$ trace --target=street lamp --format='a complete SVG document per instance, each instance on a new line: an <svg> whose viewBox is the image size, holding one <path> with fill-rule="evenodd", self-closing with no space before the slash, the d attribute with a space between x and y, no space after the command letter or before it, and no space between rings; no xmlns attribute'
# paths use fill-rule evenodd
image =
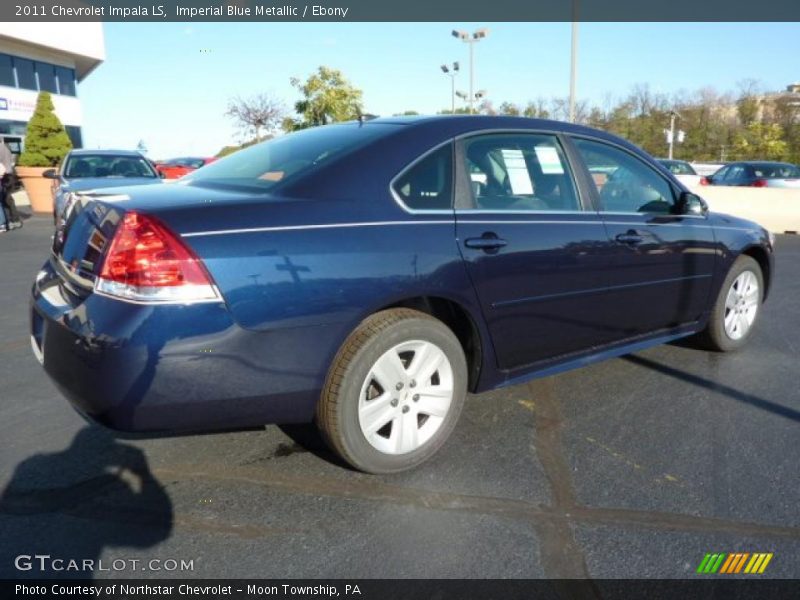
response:
<svg viewBox="0 0 800 600"><path fill-rule="evenodd" d="M673 110L669 112L670 116L670 128L668 132L668 140L669 146L668 153L668 157L670 160L673 159L673 151L675 136L675 118L681 118L681 115L677 111Z"/></svg>
<svg viewBox="0 0 800 600"><path fill-rule="evenodd" d="M471 97L467 92L461 91L456 91L454 95L461 99L466 101L475 100L480 100L486 97L488 93L487 90L483 90L483 89L476 92Z"/></svg>
<svg viewBox="0 0 800 600"><path fill-rule="evenodd" d="M469 63L470 67L469 82L469 113L473 114L473 109L474 95L473 91L474 79L474 44L488 36L489 32L487 28L480 28L471 34L460 30L452 30L452 36L468 44L469 46Z"/></svg>
<svg viewBox="0 0 800 600"><path fill-rule="evenodd" d="M459 71L459 62L454 62L450 68L446 64L442 64L440 67L443 73L449 76L451 80L451 114L455 114L455 93L454 80Z"/></svg>

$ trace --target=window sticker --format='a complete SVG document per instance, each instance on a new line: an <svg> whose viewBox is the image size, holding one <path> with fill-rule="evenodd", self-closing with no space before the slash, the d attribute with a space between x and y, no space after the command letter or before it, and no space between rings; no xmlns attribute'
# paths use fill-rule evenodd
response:
<svg viewBox="0 0 800 600"><path fill-rule="evenodd" d="M549 146L536 146L535 151L542 170L543 174L555 174L560 175L564 174L563 166L556 148Z"/></svg>
<svg viewBox="0 0 800 600"><path fill-rule="evenodd" d="M533 195L533 186L522 151L518 149L502 149L501 152L508 176L511 189L513 195Z"/></svg>

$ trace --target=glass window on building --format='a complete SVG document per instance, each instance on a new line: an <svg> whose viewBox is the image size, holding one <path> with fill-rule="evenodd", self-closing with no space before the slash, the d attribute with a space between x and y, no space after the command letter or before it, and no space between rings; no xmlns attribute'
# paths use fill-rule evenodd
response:
<svg viewBox="0 0 800 600"><path fill-rule="evenodd" d="M37 87L33 61L26 59L14 57L14 64L17 75L18 87L31 90L37 90Z"/></svg>
<svg viewBox="0 0 800 600"><path fill-rule="evenodd" d="M12 61L10 56L4 54L0 54L0 85L12 87L16 86L13 69Z"/></svg>
<svg viewBox="0 0 800 600"><path fill-rule="evenodd" d="M62 67L56 67L56 74L58 81L59 92L61 95L76 96L75 74L73 69Z"/></svg>
<svg viewBox="0 0 800 600"><path fill-rule="evenodd" d="M82 148L82 136L80 127L74 126L66 126L65 128L74 148Z"/></svg>
<svg viewBox="0 0 800 600"><path fill-rule="evenodd" d="M56 81L55 67L51 64L39 62L36 62L36 70L38 77L40 91L47 91L51 93L58 93Z"/></svg>

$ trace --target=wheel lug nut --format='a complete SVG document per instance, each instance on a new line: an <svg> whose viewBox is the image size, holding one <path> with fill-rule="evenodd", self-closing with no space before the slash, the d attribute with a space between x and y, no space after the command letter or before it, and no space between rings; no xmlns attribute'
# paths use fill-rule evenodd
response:
<svg viewBox="0 0 800 600"><path fill-rule="evenodd" d="M413 401L416 402L419 400L419 394L414 394L413 397Z"/></svg>
<svg viewBox="0 0 800 600"><path fill-rule="evenodd" d="M403 414L404 413L408 413L410 409L409 408L408 406L404 406L402 409Z"/></svg>
<svg viewBox="0 0 800 600"><path fill-rule="evenodd" d="M394 407L398 406L399 400L395 398L390 401L391 406Z"/></svg>
<svg viewBox="0 0 800 600"><path fill-rule="evenodd" d="M414 388L416 385L416 381L414 380L412 380L409 385L410 385L411 388Z"/></svg>
<svg viewBox="0 0 800 600"><path fill-rule="evenodd" d="M398 382L396 385L396 390L400 391L403 387L403 383L402 382Z"/></svg>

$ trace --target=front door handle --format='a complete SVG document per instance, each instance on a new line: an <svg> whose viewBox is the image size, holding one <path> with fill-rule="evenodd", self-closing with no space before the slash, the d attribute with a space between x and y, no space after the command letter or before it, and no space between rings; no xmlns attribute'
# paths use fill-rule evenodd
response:
<svg viewBox="0 0 800 600"><path fill-rule="evenodd" d="M644 240L643 236L638 233L634 231L627 231L629 232L618 234L615 239L619 242L630 245L636 245L642 243Z"/></svg>
<svg viewBox="0 0 800 600"><path fill-rule="evenodd" d="M464 243L466 247L476 249L481 249L485 251L495 251L507 245L507 241L499 238L495 233L488 232L479 237L465 239Z"/></svg>

